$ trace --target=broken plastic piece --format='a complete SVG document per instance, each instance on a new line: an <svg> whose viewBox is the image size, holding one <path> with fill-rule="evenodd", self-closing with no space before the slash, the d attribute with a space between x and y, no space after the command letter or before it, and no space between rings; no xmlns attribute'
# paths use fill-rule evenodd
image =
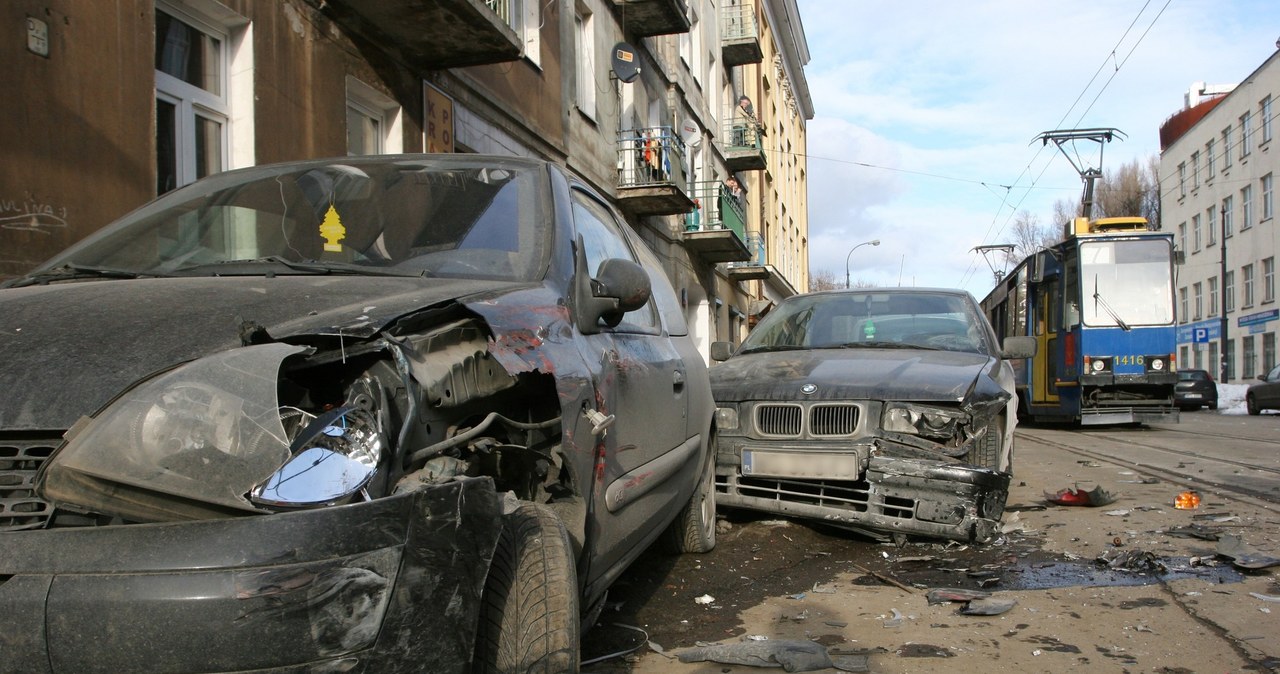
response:
<svg viewBox="0 0 1280 674"><path fill-rule="evenodd" d="M714 602L715 598L709 594L705 594L698 597L694 600L696 604L704 605L708 605Z"/></svg>
<svg viewBox="0 0 1280 674"><path fill-rule="evenodd" d="M976 599L969 602L963 607L958 612L964 615L972 615L989 616L1002 614L1014 607L1017 603L1016 599L1010 598L988 597L989 598Z"/></svg>
<svg viewBox="0 0 1280 674"><path fill-rule="evenodd" d="M781 666L788 672L814 671L833 667L833 663L824 646L815 642L795 640L768 640L736 644L722 644L687 649L677 653L678 659L684 663L710 661L720 663L772 668Z"/></svg>
<svg viewBox="0 0 1280 674"><path fill-rule="evenodd" d="M1096 507L1106 505L1115 501L1116 497L1099 486L1090 491L1085 491L1074 487L1061 490L1055 494L1045 494L1045 501L1056 505Z"/></svg>
<svg viewBox="0 0 1280 674"><path fill-rule="evenodd" d="M1220 556L1231 559L1233 566L1244 569L1255 570L1280 565L1280 559L1261 554L1246 545L1238 534L1222 534L1215 552Z"/></svg>
<svg viewBox="0 0 1280 674"><path fill-rule="evenodd" d="M1174 499L1174 506L1176 509L1187 510L1198 508L1201 502L1200 496L1194 491L1189 490L1181 493Z"/></svg>
<svg viewBox="0 0 1280 674"><path fill-rule="evenodd" d="M927 600L930 605L951 602L966 602L978 599L990 598L992 593L978 590L954 588L936 588L928 591L926 596Z"/></svg>

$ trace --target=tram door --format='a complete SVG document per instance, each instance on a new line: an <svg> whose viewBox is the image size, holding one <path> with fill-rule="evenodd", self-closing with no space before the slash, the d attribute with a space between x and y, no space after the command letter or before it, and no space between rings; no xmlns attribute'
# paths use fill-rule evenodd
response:
<svg viewBox="0 0 1280 674"><path fill-rule="evenodd" d="M1040 404L1058 404L1059 398L1054 384L1057 374L1056 362L1059 356L1057 352L1059 326L1057 305L1058 301L1056 281L1047 281L1036 285L1034 326L1037 349L1033 362L1033 402Z"/></svg>

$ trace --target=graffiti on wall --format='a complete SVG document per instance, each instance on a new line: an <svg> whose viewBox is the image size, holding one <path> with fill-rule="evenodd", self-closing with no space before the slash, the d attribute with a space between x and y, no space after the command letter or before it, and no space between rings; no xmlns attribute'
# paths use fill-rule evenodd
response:
<svg viewBox="0 0 1280 674"><path fill-rule="evenodd" d="M67 228L67 209L42 198L27 190L21 199L0 197L0 229L27 231L48 234Z"/></svg>

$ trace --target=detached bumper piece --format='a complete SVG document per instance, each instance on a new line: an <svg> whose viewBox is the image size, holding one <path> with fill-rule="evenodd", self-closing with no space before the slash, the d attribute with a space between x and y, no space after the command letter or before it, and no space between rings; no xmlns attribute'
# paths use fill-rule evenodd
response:
<svg viewBox="0 0 1280 674"><path fill-rule="evenodd" d="M726 472L723 464L717 474L717 503L821 520L834 525L875 533L928 536L967 542L987 542L995 537L1007 498L1010 475L995 470L939 461L873 456L864 477L856 481L835 481L781 478L743 477L737 469Z"/></svg>
<svg viewBox="0 0 1280 674"><path fill-rule="evenodd" d="M481 593L500 527L500 506L490 479L472 479L365 503L283 514L208 521L14 532L0 535L0 673L228 672L287 673L310 671L343 672L468 671Z"/></svg>

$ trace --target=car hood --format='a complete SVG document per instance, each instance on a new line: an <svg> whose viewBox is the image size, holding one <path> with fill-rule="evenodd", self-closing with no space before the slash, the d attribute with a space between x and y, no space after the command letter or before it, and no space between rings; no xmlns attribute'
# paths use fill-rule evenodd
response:
<svg viewBox="0 0 1280 674"><path fill-rule="evenodd" d="M823 399L828 400L857 400L861 399L927 402L960 402L971 389L979 376L992 370L997 360L987 355L963 352L905 349L872 349L862 348L770 352L740 354L710 369L714 398L719 401ZM801 388L807 385L817 386L813 393L805 394Z"/></svg>
<svg viewBox="0 0 1280 674"><path fill-rule="evenodd" d="M240 327L247 322L262 327L276 340L304 334L350 335L355 340L373 335L397 318L422 308L470 295L520 287L510 282L446 279L334 276L281 276L273 277L180 278L82 282L0 290L0 425L0 430L64 430L82 416L91 414L139 379L203 355L243 345Z"/></svg>

